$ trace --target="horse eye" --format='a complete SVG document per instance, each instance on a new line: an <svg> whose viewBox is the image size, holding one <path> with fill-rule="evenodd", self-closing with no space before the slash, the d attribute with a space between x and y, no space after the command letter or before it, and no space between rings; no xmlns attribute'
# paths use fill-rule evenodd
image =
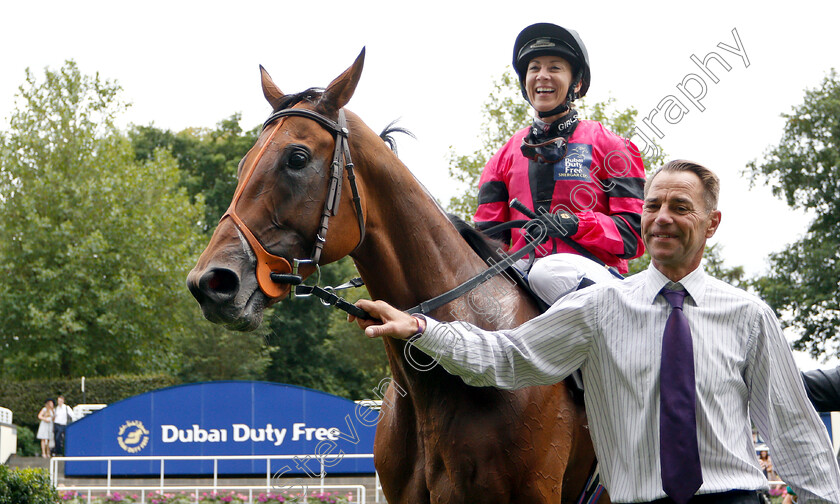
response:
<svg viewBox="0 0 840 504"><path fill-rule="evenodd" d="M308 156L305 152L298 150L291 152L288 158L287 165L290 168L296 170L301 169L305 167L308 161Z"/></svg>

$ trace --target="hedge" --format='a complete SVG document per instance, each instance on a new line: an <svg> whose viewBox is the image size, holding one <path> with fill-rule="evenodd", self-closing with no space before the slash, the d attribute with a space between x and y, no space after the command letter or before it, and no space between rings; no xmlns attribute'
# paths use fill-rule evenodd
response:
<svg viewBox="0 0 840 504"><path fill-rule="evenodd" d="M47 398L56 398L60 392L64 395L66 403L72 406L82 403L82 395L79 378L69 379L68 378L16 381L3 380L0 384L0 406L10 409L14 415L14 424L34 427L36 431L38 424L37 415ZM177 378L167 375L126 375L122 376L85 378L85 402L89 404L110 404L132 396L153 390L179 384Z"/></svg>
<svg viewBox="0 0 840 504"><path fill-rule="evenodd" d="M47 471L42 469L29 468L19 469L11 469L6 466L0 465L0 504L54 504L60 501L57 490L51 485Z"/></svg>
<svg viewBox="0 0 840 504"><path fill-rule="evenodd" d="M36 438L36 434L28 426L18 425L17 428L17 448L16 455L22 457L34 457L41 456L40 440Z"/></svg>

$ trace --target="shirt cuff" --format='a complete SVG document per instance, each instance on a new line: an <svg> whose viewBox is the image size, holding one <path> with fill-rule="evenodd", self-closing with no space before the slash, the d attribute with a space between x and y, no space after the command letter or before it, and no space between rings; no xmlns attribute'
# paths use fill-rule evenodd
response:
<svg viewBox="0 0 840 504"><path fill-rule="evenodd" d="M447 328L448 326L430 317L422 315L412 315L419 318L422 317L426 324L425 330L414 336L409 340L411 344L434 358L439 358L442 354L446 354L445 350L451 350L459 340L455 332Z"/></svg>

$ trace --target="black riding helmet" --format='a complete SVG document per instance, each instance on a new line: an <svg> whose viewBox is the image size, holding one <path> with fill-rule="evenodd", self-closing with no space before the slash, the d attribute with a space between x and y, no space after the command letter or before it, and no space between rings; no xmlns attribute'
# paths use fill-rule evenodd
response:
<svg viewBox="0 0 840 504"><path fill-rule="evenodd" d="M515 42L513 53L513 66L519 78L521 91L526 100L530 103L525 87L525 79L529 62L536 57L547 55L557 55L569 61L573 68L574 75L565 104L558 107L568 109L567 104L585 95L588 90L590 82L590 69L586 47L576 31L566 29L550 23L538 23L527 27L521 31ZM580 93L575 93L574 89L579 81L581 85ZM546 117L566 110L557 110L546 113Z"/></svg>

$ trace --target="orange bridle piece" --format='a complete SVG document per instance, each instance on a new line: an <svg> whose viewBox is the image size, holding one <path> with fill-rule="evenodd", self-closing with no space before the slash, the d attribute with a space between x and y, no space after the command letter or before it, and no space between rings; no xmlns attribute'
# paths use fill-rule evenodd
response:
<svg viewBox="0 0 840 504"><path fill-rule="evenodd" d="M278 123L267 140L258 153L257 157L247 170L243 179L238 186L236 190L230 206L220 220L230 217L235 226L245 237L256 257L256 275L259 287L266 296L273 299L284 297L291 291L291 284L274 282L271 278L271 273L283 273L287 274L292 272L292 267L286 258L274 255L268 252L236 213L236 205L248 182L266 149L270 144L286 118L282 118Z"/></svg>
<svg viewBox="0 0 840 504"><path fill-rule="evenodd" d="M291 291L291 284L281 279L273 280L272 274L296 276L299 283L297 267L293 268L286 259L268 252L236 213L236 205L259 161L288 116L302 116L316 121L335 136L335 148L331 165L328 193L323 210L312 256L309 260L294 259L295 263L307 263L318 267L322 250L325 244L329 217L336 215L340 202L342 180L346 171L352 194L352 200L358 221L360 238L356 248L360 247L365 235L365 224L359 191L355 181L354 168L350 155L348 137L349 133L343 108L338 111L338 122L333 121L312 110L291 108L274 111L264 124L264 128L274 121L280 119L237 187L230 206L219 222L229 216L238 230L243 234L250 245L256 257L256 275L259 287L265 295L272 299L284 297Z"/></svg>

